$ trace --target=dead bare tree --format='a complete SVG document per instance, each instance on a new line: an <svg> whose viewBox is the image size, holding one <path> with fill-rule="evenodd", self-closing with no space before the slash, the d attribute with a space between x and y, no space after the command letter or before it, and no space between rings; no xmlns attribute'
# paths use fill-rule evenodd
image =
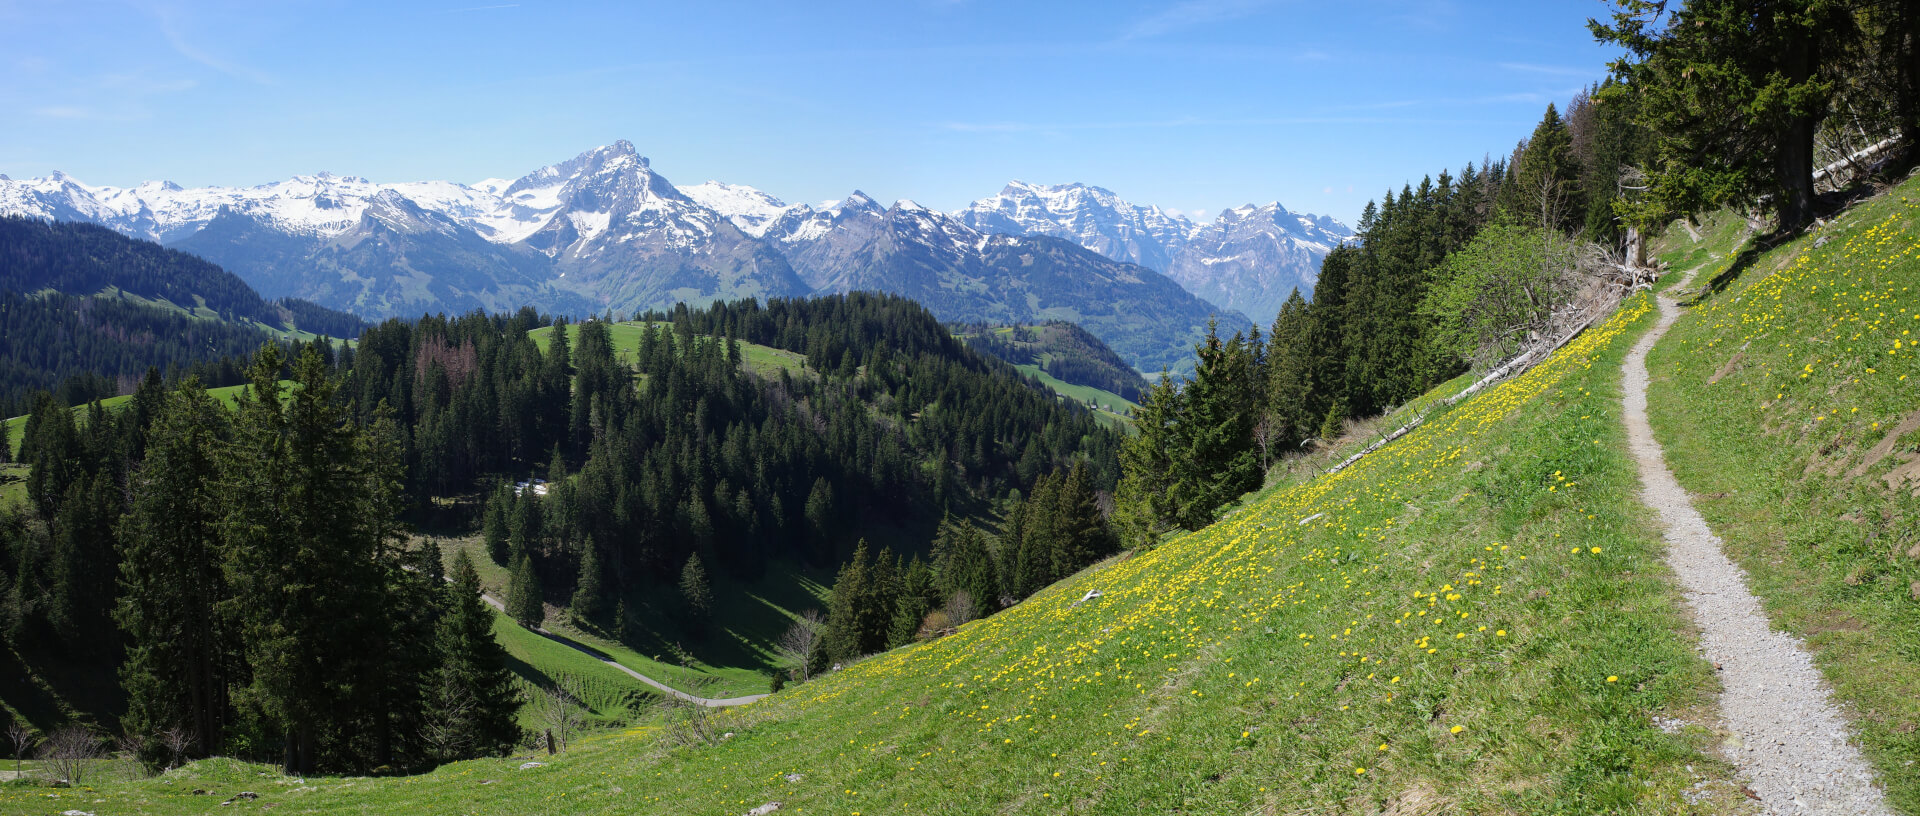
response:
<svg viewBox="0 0 1920 816"><path fill-rule="evenodd" d="M109 755L110 767L118 771L118 775L124 780L136 780L146 775L146 768L141 760L141 752L146 740L131 733L123 733L113 738L113 750Z"/></svg>
<svg viewBox="0 0 1920 816"><path fill-rule="evenodd" d="M6 735L15 755L16 761L16 776L20 773L25 756L30 753L39 741L38 733L23 721L16 720L6 729Z"/></svg>
<svg viewBox="0 0 1920 816"><path fill-rule="evenodd" d="M810 679L809 660L814 650L818 646L825 621L824 617L818 610L810 609L805 612L776 640L775 647L776 654L781 664L796 672L801 681Z"/></svg>
<svg viewBox="0 0 1920 816"><path fill-rule="evenodd" d="M43 755L55 778L76 786L84 784L94 765L104 755L104 746L99 736L91 727L72 723L56 731L48 738Z"/></svg>
<svg viewBox="0 0 1920 816"><path fill-rule="evenodd" d="M713 679L709 677L700 677L690 681L683 694L662 693L657 704L662 720L661 736L670 746L679 747L715 744L723 738L716 717L717 709L697 700L705 697Z"/></svg>
<svg viewBox="0 0 1920 816"><path fill-rule="evenodd" d="M185 728L180 726L174 726L160 732L156 737L160 744L167 750L169 758L168 770L183 765L186 753L193 745L193 734Z"/></svg>
<svg viewBox="0 0 1920 816"><path fill-rule="evenodd" d="M537 712L544 728L549 752L566 750L569 738L581 728L584 722L583 712L586 707L578 692L578 679L570 675L562 675L556 679L554 684L544 689L538 702Z"/></svg>
<svg viewBox="0 0 1920 816"><path fill-rule="evenodd" d="M423 729L422 736L435 756L445 761L470 756L474 741L471 719L475 706L471 693L462 686L452 683L441 683L435 692L435 712Z"/></svg>
<svg viewBox="0 0 1920 816"><path fill-rule="evenodd" d="M949 620L949 625L956 628L975 619L978 615L978 609L970 594L964 591L956 591L942 608Z"/></svg>
<svg viewBox="0 0 1920 816"><path fill-rule="evenodd" d="M1261 450L1261 466L1263 471L1271 466L1273 459L1271 448L1281 437L1285 429L1284 424L1271 411L1262 415L1253 430L1254 440Z"/></svg>

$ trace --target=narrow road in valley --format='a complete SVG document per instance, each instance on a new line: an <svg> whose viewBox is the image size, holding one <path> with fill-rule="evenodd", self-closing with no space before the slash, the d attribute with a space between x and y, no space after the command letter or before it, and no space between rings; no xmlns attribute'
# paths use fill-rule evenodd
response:
<svg viewBox="0 0 1920 816"><path fill-rule="evenodd" d="M638 672L616 661L610 655L561 635L536 627L533 631L555 642L582 652L614 669L624 673L675 698L700 705L711 707L729 707L743 705L757 701L769 695L759 694L728 698L707 698L695 696L670 687L659 681ZM500 612L505 613L504 603L490 594L482 593L482 600Z"/></svg>
<svg viewBox="0 0 1920 816"><path fill-rule="evenodd" d="M1724 750L1767 813L1873 816L1892 814L1861 752L1850 741L1846 720L1832 702L1823 679L1797 637L1773 629L1756 598L1749 592L1744 572L1724 555L1719 542L1666 465L1663 450L1654 438L1647 419L1648 352L1669 329L1681 311L1671 299L1659 297L1660 322L1632 349L1624 368L1625 419L1642 484L1642 501L1658 512L1668 546L1666 560L1678 578L1700 632L1704 656L1718 667L1724 689L1718 702L1724 726L1734 735Z"/></svg>

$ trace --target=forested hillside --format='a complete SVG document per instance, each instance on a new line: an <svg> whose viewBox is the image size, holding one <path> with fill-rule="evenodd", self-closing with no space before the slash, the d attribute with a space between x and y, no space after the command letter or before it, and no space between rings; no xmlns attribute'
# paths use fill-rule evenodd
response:
<svg viewBox="0 0 1920 816"><path fill-rule="evenodd" d="M1311 302L1294 292L1267 332L1212 334L1197 348L1198 362L1191 376L1163 379L1144 396L1134 418L1139 434L1127 447L1117 517L1130 542L1147 542L1164 531L1204 527L1230 502L1259 487L1268 468L1284 457L1337 438L1348 420L1381 414L1476 366L1487 367L1573 327L1567 317L1621 292L1614 261L1624 264L1636 234L1615 213L1628 204L1620 176L1647 155L1649 135L1632 117L1631 98L1599 104L1611 86L1597 86L1575 97L1566 118L1551 103L1530 136L1506 157L1431 175L1366 205L1354 241L1327 254Z"/></svg>
<svg viewBox="0 0 1920 816"><path fill-rule="evenodd" d="M973 348L1017 366L1031 367L1061 382L1107 392L1129 403L1138 403L1147 388L1147 382L1108 346L1076 324L1060 321L1051 321L1037 325L998 326L983 324L958 324L954 331Z"/></svg>
<svg viewBox="0 0 1920 816"><path fill-rule="evenodd" d="M351 342L264 343L230 410L197 383L149 368L125 402L73 410L38 391L0 502L0 718L20 755L39 740L64 785L0 784L0 809L201 814L224 806L310 812L1082 813L1503 814L1749 813L1832 808L1873 816L1920 811L1920 543L1920 415L1913 404L1920 305L1920 5L1619 0L1589 31L1621 54L1607 79L1544 113L1514 151L1407 184L1367 206L1354 241L1328 254L1311 301L1294 291L1268 328L1214 322L1192 348L1196 364L1141 390L1129 434L1038 385L1040 374L1127 386L1111 355L1069 327L944 326L920 303L880 294L723 302L574 321L534 311L388 320ZM664 692L644 715L638 687L576 684L529 643L649 684L622 661L755 652L725 669L769 686L765 699ZM624 240L581 208L543 238ZM117 737L128 780L83 780L87 761ZM927 297L983 279L920 264ZM1047 277L1051 242L1001 241ZM635 727L580 736L582 710L613 711L598 724ZM777 622L777 637L737 625L749 613ZM1652 239L1676 267L1644 263ZM633 200L673 202L664 185Z"/></svg>
<svg viewBox="0 0 1920 816"><path fill-rule="evenodd" d="M210 386L239 384L244 366L233 362L253 353L266 338L283 335L353 337L368 325L363 320L295 299L267 302L237 277L200 258L88 224L0 216L0 333L0 415L17 416L31 408L30 395L37 390L53 391L67 405L129 393L149 367L182 375L190 371Z"/></svg>
<svg viewBox="0 0 1920 816"><path fill-rule="evenodd" d="M433 682L495 683L448 664L479 646L419 651L440 626L483 637L451 596L411 575L438 576L438 553L396 548L403 520L452 534L477 529L497 567L512 573L508 612L531 626L559 607L571 623L618 642L650 597L696 597L712 577L751 583L772 564L802 563L832 569L859 552L884 590L890 638L895 576L913 564L925 575L937 524L946 516L991 519L1007 498L1064 496L1054 482L1069 479L1081 524L1117 478L1118 435L1077 405L1063 404L1002 362L972 352L920 306L896 297L855 294L821 299L720 304L622 323L554 321L532 312L384 322L349 345L297 344L291 361L269 346L248 374L255 394L283 376L295 381L280 419L256 395L230 417L188 380L172 386L150 371L125 407L72 412L42 393L20 434L26 499L5 524L7 653L25 685L0 691L0 702L43 729L74 714L137 729L191 715L194 751L265 755L267 740L287 741L287 768L412 767L499 745L468 734L457 747L434 746L427 728L453 728ZM375 568L335 569L282 547L253 480L276 449L272 439L308 446L343 508L330 511L358 547L379 553ZM363 676L293 682L313 671L294 667L267 692L258 661L287 648L304 653L325 638L272 615L318 615L401 651L361 656ZM1023 571L1029 589L1111 550L1086 531L1056 537L1052 497L1043 511L1018 511L1034 531ZM328 574L313 590L347 605L330 614L272 607L256 623L222 601L310 580ZM173 619L200 621L226 642L156 655L152 637ZM691 647L712 636L712 601L667 602L677 635ZM300 710L326 700L326 716L242 710L240 702L267 693ZM351 697L369 682L396 684L407 697ZM193 712L152 708L174 693L196 695ZM86 592L133 568L123 593ZM118 522L144 513L179 515L179 524ZM215 596L179 596L172 587L211 582ZM307 438L322 427L352 433L353 442ZM913 635L927 608L908 607L902 631ZM977 602L981 613L997 608L1005 594L992 588ZM275 511L290 524L326 508ZM863 537L902 555L869 556ZM395 622L365 622L364 609L399 616ZM855 657L873 644L855 638L842 654ZM151 460L155 447L191 461ZM843 610L832 631L854 631ZM507 485L541 477L539 491ZM155 467L190 468L162 479ZM122 685L106 681L123 662Z"/></svg>

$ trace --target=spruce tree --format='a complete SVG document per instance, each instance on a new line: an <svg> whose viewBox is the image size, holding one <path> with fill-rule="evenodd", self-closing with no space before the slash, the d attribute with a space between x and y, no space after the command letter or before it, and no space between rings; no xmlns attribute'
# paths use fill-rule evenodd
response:
<svg viewBox="0 0 1920 816"><path fill-rule="evenodd" d="M505 607L508 615L527 628L538 629L544 621L544 605L543 594L530 555L523 552L516 561L511 577Z"/></svg>
<svg viewBox="0 0 1920 816"><path fill-rule="evenodd" d="M132 478L132 505L119 526L121 594L115 615L129 645L119 676L128 694L128 712L123 722L129 734L150 735L178 727L188 734L190 756L218 754L229 717L228 687L237 650L232 631L215 612L225 593L219 534L221 499L217 487L216 451L227 419L226 413L191 376L165 396L147 436L146 458Z"/></svg>
<svg viewBox="0 0 1920 816"><path fill-rule="evenodd" d="M1057 474L1049 473L1037 478L1030 495L1015 510L1020 522L1012 527L1018 531L1018 539L1003 543L1014 548L1013 567L1006 590L1016 598L1025 598L1057 579L1056 564L1059 547L1057 519L1055 515L1058 486Z"/></svg>
<svg viewBox="0 0 1920 816"><path fill-rule="evenodd" d="M511 486L503 483L490 494L483 511L482 537L489 556L497 565L506 566L511 564L510 534L508 521L513 501Z"/></svg>
<svg viewBox="0 0 1920 816"><path fill-rule="evenodd" d="M72 655L102 651L115 642L110 633L114 594L110 588L117 570L113 528L121 513L120 490L108 473L82 474L70 484L52 526L52 578L50 619L63 642L62 649Z"/></svg>
<svg viewBox="0 0 1920 816"><path fill-rule="evenodd" d="M543 500L529 490L514 498L512 513L509 520L509 556L517 561L519 556L541 549L545 532Z"/></svg>
<svg viewBox="0 0 1920 816"><path fill-rule="evenodd" d="M1617 10L1609 23L1589 21L1596 40L1623 47L1628 55L1614 62L1613 71L1638 98L1642 118L1658 134L1649 211L1638 216L1648 225L1727 204L1754 204L1767 199L1785 231L1797 231L1813 219L1814 136L1830 105L1836 83L1837 59L1853 40L1858 21L1849 5L1822 0L1783 0L1763 4L1738 0L1693 0L1669 12L1666 4L1637 0L1614 0Z"/></svg>
<svg viewBox="0 0 1920 816"><path fill-rule="evenodd" d="M937 565L938 576L947 598L962 592L967 594L978 613L983 616L999 608L1001 593L999 578L986 535L969 521L963 520L956 525L945 525L942 530L944 562Z"/></svg>
<svg viewBox="0 0 1920 816"><path fill-rule="evenodd" d="M874 592L871 560L865 540L861 539L857 544L853 555L839 572L830 594L826 635L823 644L834 660L845 661L867 653L870 642L868 631L873 624L871 602Z"/></svg>
<svg viewBox="0 0 1920 816"><path fill-rule="evenodd" d="M1148 548L1157 544L1159 536L1175 527L1174 490L1174 461L1179 449L1178 424L1185 409L1185 393L1173 383L1170 373L1163 371L1159 380L1148 392L1132 415L1136 432L1122 442L1119 456L1123 474L1115 493L1115 526L1126 546Z"/></svg>
<svg viewBox="0 0 1920 816"><path fill-rule="evenodd" d="M901 574L899 591L895 600L895 613L889 629L888 644L890 648L905 645L913 640L926 616L932 609L937 596L932 573L925 563L916 557Z"/></svg>
<svg viewBox="0 0 1920 816"><path fill-rule="evenodd" d="M1185 386L1184 412L1177 424L1176 444L1171 454L1172 478L1170 489L1174 522L1188 529L1197 529L1211 522L1218 508L1259 487L1262 478L1253 438L1256 404L1247 385L1252 381L1250 349L1238 334L1223 343L1211 325L1208 336L1196 350L1199 358L1194 373Z"/></svg>
<svg viewBox="0 0 1920 816"><path fill-rule="evenodd" d="M221 525L232 596L220 605L237 623L250 679L244 698L284 740L283 767L290 773L314 773L333 742L366 727L384 735L394 709L387 694L403 692L413 674L396 663L395 610L409 601L394 591L400 570L395 558L392 486L393 463L370 460L392 447L366 442L334 397L337 384L315 351L308 350L294 365L294 387L284 406L278 397L279 353L273 346L264 347L251 371L252 384L239 400L234 444L227 446L220 487L227 511Z"/></svg>
<svg viewBox="0 0 1920 816"><path fill-rule="evenodd" d="M1056 542L1054 573L1055 580L1067 577L1111 554L1117 549L1117 541L1099 506L1094 487L1092 472L1085 462L1076 462L1057 482L1054 503L1054 519Z"/></svg>
<svg viewBox="0 0 1920 816"><path fill-rule="evenodd" d="M679 586L683 607L689 627L697 633L704 631L713 614L713 594L707 573L697 552L686 560L681 572Z"/></svg>
<svg viewBox="0 0 1920 816"><path fill-rule="evenodd" d="M598 624L605 619L609 599L598 550L590 537L585 543L576 589L569 603L570 612L576 620Z"/></svg>
<svg viewBox="0 0 1920 816"><path fill-rule="evenodd" d="M436 640L441 660L433 714L442 749L447 754L437 758L444 761L479 756L503 756L518 743L520 730L515 719L519 703L506 653L492 634L493 614L483 601L480 579L464 549L455 556L445 611L439 623Z"/></svg>
<svg viewBox="0 0 1920 816"><path fill-rule="evenodd" d="M1311 436L1317 419L1310 402L1313 389L1309 306L1296 288L1281 307L1270 332L1267 416L1271 425L1268 445L1272 450L1271 458L1293 451L1301 441Z"/></svg>
<svg viewBox="0 0 1920 816"><path fill-rule="evenodd" d="M833 550L833 492L825 477L816 477L805 503L804 512L816 559L822 562L831 562Z"/></svg>
<svg viewBox="0 0 1920 816"><path fill-rule="evenodd" d="M1510 215L1540 228L1574 232L1584 219L1584 200L1580 186L1581 169L1573 152L1569 131L1554 105L1550 102L1542 119L1516 157L1515 184L1503 193Z"/></svg>

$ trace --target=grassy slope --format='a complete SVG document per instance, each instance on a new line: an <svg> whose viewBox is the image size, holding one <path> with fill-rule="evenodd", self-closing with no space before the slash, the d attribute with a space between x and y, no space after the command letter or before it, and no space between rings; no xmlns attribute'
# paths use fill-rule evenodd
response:
<svg viewBox="0 0 1920 816"><path fill-rule="evenodd" d="M21 434L27 420L26 415L3 420L8 429L11 458L17 458L21 442ZM237 385L207 389L207 393L222 404L230 408L234 406L241 391L248 386ZM111 411L117 411L132 400L130 394L101 400L102 406ZM71 409L77 421L84 422L89 409L88 405L78 405ZM284 380L279 382L283 388L292 385L292 381Z"/></svg>
<svg viewBox="0 0 1920 816"><path fill-rule="evenodd" d="M1029 364L1015 366L1021 372L1038 380L1057 393L1082 405L1093 404L1098 406L1096 417L1109 425L1123 426L1130 425L1131 421L1126 414L1139 406L1111 392L1087 386L1066 383L1045 372L1039 365Z"/></svg>
<svg viewBox="0 0 1920 816"><path fill-rule="evenodd" d="M587 691L581 695L592 726L598 727L626 725L646 718L645 704L655 698L654 689L638 681L612 670L585 654L526 629L496 611L493 629L494 636L508 652L513 672L525 683L538 688L552 687L558 681L577 682ZM520 712L521 725L531 728L539 726L535 706L524 706Z"/></svg>
<svg viewBox="0 0 1920 816"><path fill-rule="evenodd" d="M888 653L724 716L735 737L712 747L669 749L648 735L613 735L590 741L546 768L518 772L511 761L470 761L404 780L274 780L226 762L204 763L168 779L50 798L0 788L0 802L57 809L84 795L88 810L180 813L218 810L217 797L186 797L185 788L248 785L283 812L739 812L772 800L794 813L1315 812L1558 812L1736 812L1748 802L1728 781L1727 768L1697 751L1706 733L1664 734L1650 719L1701 704L1713 682L1677 609L1617 419L1619 360L1650 316L1645 297L1532 372L1430 419L1424 427L1341 474L1261 494L1231 518L1142 554L1108 561L943 640ZM1689 808L1681 793L1699 782L1708 801ZM1105 596L1074 605L1091 588Z"/></svg>
<svg viewBox="0 0 1920 816"><path fill-rule="evenodd" d="M1131 420L1126 415L1138 405L1112 392L1088 386L1068 383L1060 380L1045 372L1042 367L1053 357L1053 353L1042 351L1034 363L1015 365L1022 373L1036 378L1057 393L1084 405L1090 403L1100 406L1096 415L1102 421L1113 427L1131 427ZM993 334L1012 336L1015 328L1008 326L991 327ZM954 335L963 340L971 335ZM1151 382L1153 377L1141 374Z"/></svg>
<svg viewBox="0 0 1920 816"><path fill-rule="evenodd" d="M10 464L0 464L0 509L8 508L25 501L26 497L25 481L29 470L26 466Z"/></svg>
<svg viewBox="0 0 1920 816"><path fill-rule="evenodd" d="M795 376L805 375L804 355L757 344L741 342L743 363L748 369L767 376L777 369L784 368ZM616 353L625 352L630 354L637 349L642 329L649 323L629 321L611 324L609 335ZM547 350L553 329L547 327L530 331L529 335L543 354ZM574 322L567 327L570 348L577 348L580 324Z"/></svg>
<svg viewBox="0 0 1920 816"><path fill-rule="evenodd" d="M766 671L775 665L772 642L806 608L825 609L831 574L804 571L778 561L759 580L741 584L723 574L715 575L716 616L707 636L693 640L670 615L670 599L645 597L648 591L659 591L648 584L635 590L627 599L633 619L625 642L616 642L601 633L570 625L563 610L551 607L544 627L612 656L618 663L681 690L699 689L704 696L721 697L764 693L767 689ZM465 547L490 595L504 599L509 577L505 569L489 560L477 538L440 540L448 564L458 549ZM619 676L605 666L595 665L591 672ZM540 636L520 631L520 635L544 641Z"/></svg>
<svg viewBox="0 0 1920 816"><path fill-rule="evenodd" d="M1920 814L1920 623L1920 499L1912 482L1893 490L1882 477L1920 453L1920 431L1896 440L1892 454L1855 477L1851 473L1903 418L1920 410L1920 364L1912 344L1920 337L1920 182L1909 182L1847 214L1822 231L1767 252L1684 316L1652 355L1651 417L1679 479L1750 578L1777 626L1804 636L1835 691L1852 713L1861 742L1899 808ZM1703 269L1699 282L1728 271L1729 259Z"/></svg>
<svg viewBox="0 0 1920 816"><path fill-rule="evenodd" d="M1677 272L1719 262L1723 266L1749 234L1745 220L1729 212L1720 212L1702 219L1696 230L1702 239L1695 243L1685 229L1677 224L1652 246L1652 253ZM1673 276L1664 282L1669 284L1678 280L1680 276ZM1710 276L1700 276L1695 281L1704 283Z"/></svg>

